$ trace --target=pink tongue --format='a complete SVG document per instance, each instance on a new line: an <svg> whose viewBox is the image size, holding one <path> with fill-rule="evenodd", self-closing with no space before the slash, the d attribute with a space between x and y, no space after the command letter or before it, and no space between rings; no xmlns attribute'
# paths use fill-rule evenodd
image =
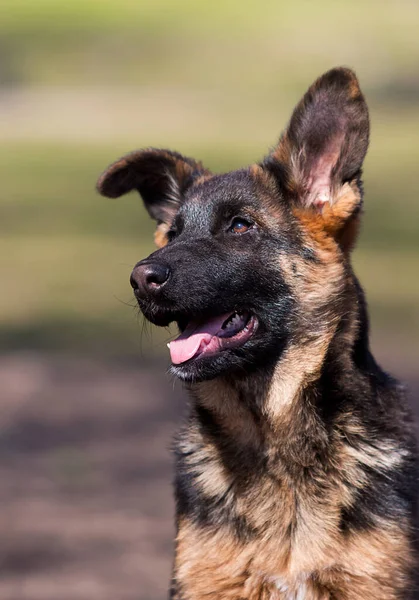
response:
<svg viewBox="0 0 419 600"><path fill-rule="evenodd" d="M192 321L178 338L171 342L169 346L171 358L173 364L180 364L192 358L203 351L208 346L218 345L217 340L213 338L220 330L225 320L229 317L231 313L229 313L218 317L215 317L204 323L198 324Z"/></svg>

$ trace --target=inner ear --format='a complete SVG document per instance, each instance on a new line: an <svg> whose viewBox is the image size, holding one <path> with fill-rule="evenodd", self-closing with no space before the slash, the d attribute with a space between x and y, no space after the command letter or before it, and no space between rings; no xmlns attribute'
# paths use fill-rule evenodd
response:
<svg viewBox="0 0 419 600"><path fill-rule="evenodd" d="M119 197L135 189L139 192L146 208L151 217L160 223L170 223L187 189L194 184L197 178L211 174L199 162L175 152L168 150L150 148L129 153L109 166L100 177L97 184L97 189L102 195L113 198Z"/></svg>
<svg viewBox="0 0 419 600"><path fill-rule="evenodd" d="M318 207L332 201L334 195L333 184L334 179L333 172L338 162L341 151L344 134L339 132L333 138L328 140L323 150L318 153L313 153L312 164L306 165L305 168L306 173L302 173L301 184L304 200L307 205L313 205Z"/></svg>
<svg viewBox="0 0 419 600"><path fill-rule="evenodd" d="M362 164L367 150L369 137L369 122L367 105L361 92L358 81L353 71L345 68L336 68L326 73L311 86L294 111L287 129L281 137L277 145L263 163L264 168L268 169L280 180L280 184L291 197L301 206L322 207L326 204L331 205L340 197L340 189L345 183L359 180Z"/></svg>

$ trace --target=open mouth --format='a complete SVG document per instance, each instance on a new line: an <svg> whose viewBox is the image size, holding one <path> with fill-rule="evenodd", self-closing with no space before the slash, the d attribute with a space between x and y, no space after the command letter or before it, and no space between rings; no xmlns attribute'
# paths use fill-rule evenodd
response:
<svg viewBox="0 0 419 600"><path fill-rule="evenodd" d="M257 325L257 318L246 311L241 312L234 312L215 317L205 321L191 320L187 323L186 327L179 337L168 345L170 352L172 363L178 365L199 357L216 355L225 350L242 346L253 334Z"/></svg>

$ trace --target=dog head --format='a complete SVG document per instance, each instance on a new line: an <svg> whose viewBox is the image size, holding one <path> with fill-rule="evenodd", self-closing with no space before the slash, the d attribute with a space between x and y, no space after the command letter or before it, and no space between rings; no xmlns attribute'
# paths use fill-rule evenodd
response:
<svg viewBox="0 0 419 600"><path fill-rule="evenodd" d="M214 378L227 372L251 372L279 360L285 349L292 344L302 344L328 335L344 317L352 280L348 257L357 233L362 201L361 168L368 146L369 124L367 107L354 72L338 67L326 73L312 85L294 111L289 124L276 146L262 162L227 174L213 175L198 162L169 150L147 149L128 154L110 166L99 179L98 190L105 196L118 197L134 189L139 192L151 217L157 221L155 239L159 249L137 264L131 276L131 282L140 307L146 318L160 327L177 321L181 334L170 346L173 372L184 380L195 381Z"/></svg>

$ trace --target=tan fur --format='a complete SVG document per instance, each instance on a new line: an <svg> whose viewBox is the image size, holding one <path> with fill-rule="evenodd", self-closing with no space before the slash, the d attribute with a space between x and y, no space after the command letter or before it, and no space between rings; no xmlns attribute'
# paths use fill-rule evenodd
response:
<svg viewBox="0 0 419 600"><path fill-rule="evenodd" d="M354 534L347 539L339 533L338 489L320 502L314 500L309 489L299 493L298 522L295 501L295 491L280 486L277 482L266 481L254 493L243 498L242 512L249 516L252 525L266 530L252 542L242 543L228 529L215 531L198 528L187 522L180 523L177 550L177 573L179 580L184 582L187 600L230 598L236 600L256 598L277 599L299 598L298 591L305 587L304 600L320 598L339 598L351 600L396 599L394 588L394 577L403 577L410 562L410 550L408 541L398 528L389 525L364 534ZM287 535L289 526L296 527L291 544ZM341 590L341 595L328 595L329 586Z"/></svg>
<svg viewBox="0 0 419 600"><path fill-rule="evenodd" d="M202 175L195 178L193 182L193 186L198 186L211 179L213 176L210 172L205 170L205 173ZM198 164L204 169L203 168L201 163Z"/></svg>
<svg viewBox="0 0 419 600"><path fill-rule="evenodd" d="M261 434L259 426L252 417L249 412L240 400L234 385L225 380L216 380L195 384L195 393L199 399L200 404L206 408L214 412L218 420L226 434L230 435L240 443L249 444L255 448L260 448L261 442Z"/></svg>
<svg viewBox="0 0 419 600"><path fill-rule="evenodd" d="M318 375L324 359L332 333L326 333L323 339L314 340L310 345L302 347L294 345L290 346L284 353L280 367L278 364L272 379L272 383L267 395L264 408L267 417L272 423L276 423L288 405L289 405L297 399L299 394L312 377Z"/></svg>
<svg viewBox="0 0 419 600"><path fill-rule="evenodd" d="M191 432L187 440L180 444L187 455L186 463L197 475L197 482L206 497L212 497L223 496L231 485L231 476L223 466L218 450L214 444L209 440L205 440L206 444L202 445L202 441L199 434Z"/></svg>
<svg viewBox="0 0 419 600"><path fill-rule="evenodd" d="M177 560L175 565L178 578L183 582L182 592L188 600L243 600L321 600L396 600L400 597L394 590L395 579L399 579L399 588L403 585L404 569L400 567L409 563L409 549L406 539L397 528L391 527L368 533L352 535L348 540L333 535L332 519L330 519L330 535L317 538L310 544L306 544L307 536L318 533L313 523L296 539L292 551L285 550L281 536L250 543L239 542L228 530L213 531L201 529L186 521L181 521L177 541Z"/></svg>
<svg viewBox="0 0 419 600"><path fill-rule="evenodd" d="M222 497L224 506L234 505L236 514L244 518L257 535L253 540L240 541L230 528L202 528L182 518L179 525L175 571L187 600L261 600L375 600L395 600L399 598L395 591L394 578L400 578L400 589L411 563L411 547L402 524L378 522L373 530L344 536L340 529L341 508L354 502L354 491L368 484L360 464L384 471L395 466L403 457L391 441L373 445L363 442L357 448L346 442L349 436L365 434L362 426L351 413L342 416L331 439L320 420L305 411L301 391L293 395L292 402L281 402L282 385L279 371L267 393L271 397L267 418L257 426L241 405L240 398L233 387L217 381L202 383L196 391L199 403L212 408L226 432L241 444L251 444L266 451L271 471L243 494L234 491L234 475L227 473L213 441L207 440L193 459L194 469L201 472L197 479L205 495ZM316 477L316 459L310 444L313 439L325 449L329 444L334 468L327 476L320 469ZM302 480L298 487L289 477L285 465L293 464L312 470L314 480ZM278 438L285 454L283 463L278 456ZM295 368L304 357L294 354ZM203 441L200 434L196 432L196 445ZM344 484L344 474L350 486Z"/></svg>
<svg viewBox="0 0 419 600"><path fill-rule="evenodd" d="M161 248L165 246L168 242L167 234L170 228L170 225L166 223L160 223L157 227L155 232L154 235L154 241L157 247Z"/></svg>
<svg viewBox="0 0 419 600"><path fill-rule="evenodd" d="M343 240L345 248L351 247L355 239L348 239L348 233L345 232L348 221L356 209L360 204L360 192L356 186L345 183L336 193L336 197L330 202L324 204L321 209L314 206L310 207L298 206L293 209L293 213L302 224L306 231L325 249L333 249L335 240ZM357 227L353 231L354 236L357 232Z"/></svg>

